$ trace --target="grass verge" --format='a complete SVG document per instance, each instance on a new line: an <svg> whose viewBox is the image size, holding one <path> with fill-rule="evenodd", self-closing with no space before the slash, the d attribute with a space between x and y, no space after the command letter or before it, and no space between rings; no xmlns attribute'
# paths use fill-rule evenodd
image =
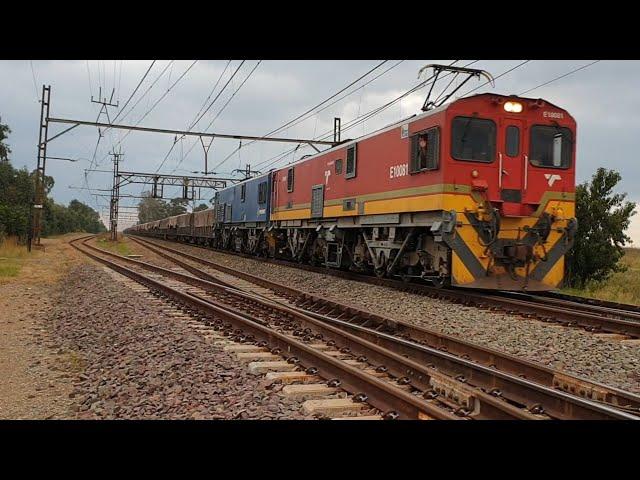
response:
<svg viewBox="0 0 640 480"><path fill-rule="evenodd" d="M19 273L21 269L25 259L28 255L26 246L19 245L16 237L8 237L0 245L0 278L16 277Z"/></svg>
<svg viewBox="0 0 640 480"><path fill-rule="evenodd" d="M620 303L640 305L640 249L634 248L625 249L625 254L621 261L627 266L627 271L613 274L609 279L603 282L596 282L590 283L583 289L575 289L569 288L561 290L565 293L573 295L583 296Z"/></svg>
<svg viewBox="0 0 640 480"><path fill-rule="evenodd" d="M97 238L96 243L98 247L124 256L131 254L129 247L125 241L119 239L115 242L110 240L107 236L102 236Z"/></svg>

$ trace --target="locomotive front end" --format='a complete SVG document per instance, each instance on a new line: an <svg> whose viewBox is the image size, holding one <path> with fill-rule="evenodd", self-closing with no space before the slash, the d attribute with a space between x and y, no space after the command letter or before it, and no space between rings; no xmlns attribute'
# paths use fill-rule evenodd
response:
<svg viewBox="0 0 640 480"><path fill-rule="evenodd" d="M575 154L576 122L566 111L542 100L484 94L457 102L448 110L450 133L447 156L452 168L447 169L448 180L455 195L443 215L443 219L432 227L432 233L451 248L451 284L471 288L518 290L549 290L562 286L564 278L564 256L571 247L577 227L575 216Z"/></svg>

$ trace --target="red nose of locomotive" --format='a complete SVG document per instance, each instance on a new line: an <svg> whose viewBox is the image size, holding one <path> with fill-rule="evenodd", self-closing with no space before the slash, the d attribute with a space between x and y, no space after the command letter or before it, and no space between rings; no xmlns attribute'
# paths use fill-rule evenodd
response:
<svg viewBox="0 0 640 480"><path fill-rule="evenodd" d="M495 145L488 145L487 158L496 157L490 168L473 168L470 183L473 190L478 192L496 208L502 217L528 217L534 215L548 198L550 192L573 192L574 123L566 112L540 99L534 100L515 97L496 96L490 99L491 110L483 113L491 120L478 119L472 129L467 129L465 135L483 135L482 130L494 130Z"/></svg>
<svg viewBox="0 0 640 480"><path fill-rule="evenodd" d="M567 112L543 100L527 99L514 96L491 96L487 95L460 107L453 113L452 130L452 158L460 160L473 160L474 163L457 163L457 176L466 170L476 207L465 212L469 225L469 240L487 274L486 285L472 282L473 286L497 288L515 288L544 289L551 285L555 286L562 277L560 257L570 244L575 229L574 212L574 156L575 122ZM559 265L550 272L550 265Z"/></svg>

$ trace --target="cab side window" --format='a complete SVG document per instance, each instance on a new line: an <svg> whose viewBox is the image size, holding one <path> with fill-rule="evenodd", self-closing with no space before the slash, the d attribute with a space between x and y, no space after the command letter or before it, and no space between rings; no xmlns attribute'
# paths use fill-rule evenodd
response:
<svg viewBox="0 0 640 480"><path fill-rule="evenodd" d="M294 167L290 167L288 170L287 175L287 192L292 192L294 188Z"/></svg>
<svg viewBox="0 0 640 480"><path fill-rule="evenodd" d="M422 171L438 169L439 165L440 136L438 126L415 134L411 138L411 148L410 173L417 173Z"/></svg>
<svg viewBox="0 0 640 480"><path fill-rule="evenodd" d="M356 176L356 172L357 160L356 155L357 151L356 148L357 144L353 144L347 148L346 159L346 163L345 178L352 178Z"/></svg>
<svg viewBox="0 0 640 480"><path fill-rule="evenodd" d="M261 204L265 203L267 200L267 182L262 182L259 184L258 193L258 203Z"/></svg>

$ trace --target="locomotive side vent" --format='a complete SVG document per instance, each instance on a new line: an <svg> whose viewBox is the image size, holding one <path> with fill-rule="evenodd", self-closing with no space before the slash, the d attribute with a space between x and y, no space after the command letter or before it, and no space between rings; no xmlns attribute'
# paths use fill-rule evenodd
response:
<svg viewBox="0 0 640 480"><path fill-rule="evenodd" d="M346 211L355 210L355 203L356 203L355 199L347 199L343 201L343 211Z"/></svg>
<svg viewBox="0 0 640 480"><path fill-rule="evenodd" d="M311 215L312 218L320 218L323 216L324 198L324 185L317 185L312 187Z"/></svg>

